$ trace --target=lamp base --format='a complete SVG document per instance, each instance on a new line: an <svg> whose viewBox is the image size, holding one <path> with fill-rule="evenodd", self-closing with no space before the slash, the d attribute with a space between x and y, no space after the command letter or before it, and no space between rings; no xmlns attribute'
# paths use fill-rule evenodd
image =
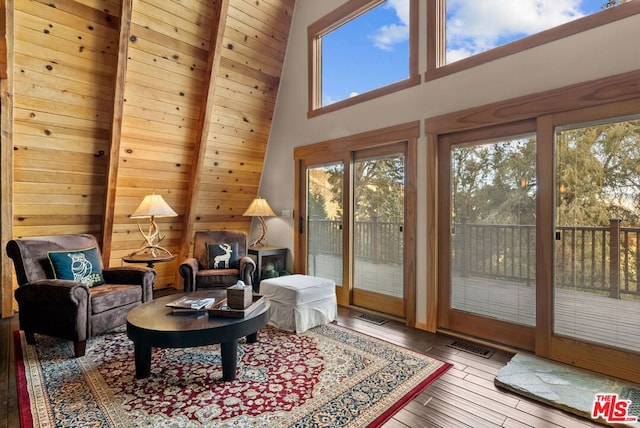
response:
<svg viewBox="0 0 640 428"><path fill-rule="evenodd" d="M173 256L171 252L165 248L160 246L154 245L146 245L141 247L137 250L129 254L129 256L133 256L144 252L148 252L150 254L154 257L165 256L171 257Z"/></svg>
<svg viewBox="0 0 640 428"><path fill-rule="evenodd" d="M266 234L266 224L262 216L258 216L259 223L261 227L261 232L260 234L254 241L250 242L250 246L253 247L261 247L265 245L263 242L264 239Z"/></svg>
<svg viewBox="0 0 640 428"><path fill-rule="evenodd" d="M172 256L171 252L165 248L158 245L157 244L165 238L161 236L159 228L155 221L155 217L151 215L148 234L147 232L146 235L139 223L138 228L145 241L140 248L129 255L132 256L146 251L154 257L158 257L160 253L167 256Z"/></svg>
<svg viewBox="0 0 640 428"><path fill-rule="evenodd" d="M249 242L249 246L252 247L262 247L266 245L263 241L262 239L257 239L253 241L251 241Z"/></svg>

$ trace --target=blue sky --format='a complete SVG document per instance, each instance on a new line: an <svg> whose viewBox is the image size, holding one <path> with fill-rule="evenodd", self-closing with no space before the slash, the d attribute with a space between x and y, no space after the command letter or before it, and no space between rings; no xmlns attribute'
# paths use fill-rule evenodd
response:
<svg viewBox="0 0 640 428"><path fill-rule="evenodd" d="M323 38L323 106L408 77L408 29L409 13L408 0L389 0L368 13L335 30ZM447 0L447 62L452 62L514 40L601 10L607 0Z"/></svg>
<svg viewBox="0 0 640 428"><path fill-rule="evenodd" d="M323 106L372 89L407 78L409 53L408 36L408 0L389 0L368 13L333 31L322 38L323 60Z"/></svg>
<svg viewBox="0 0 640 428"><path fill-rule="evenodd" d="M485 0L478 1L469 0L447 0L447 63L502 45L519 38L542 31L601 10L606 0Z"/></svg>

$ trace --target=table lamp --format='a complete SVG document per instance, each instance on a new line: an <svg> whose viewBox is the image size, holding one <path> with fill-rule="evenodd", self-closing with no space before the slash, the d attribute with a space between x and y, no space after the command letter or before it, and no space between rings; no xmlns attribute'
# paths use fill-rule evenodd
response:
<svg viewBox="0 0 640 428"><path fill-rule="evenodd" d="M137 250L129 255L132 256L147 250L153 257L158 257L159 253L164 253L168 256L172 256L170 251L158 245L164 238L160 233L159 227L155 221L155 217L174 217L178 215L166 202L161 195L154 194L146 195L141 203L135 211L130 217L131 219L150 218L149 230L146 234L138 222L138 228L144 239L142 246Z"/></svg>
<svg viewBox="0 0 640 428"><path fill-rule="evenodd" d="M248 208L243 215L246 216L258 217L260 224L261 228L261 232L258 238L251 242L250 241L250 246L257 247L264 246L263 242L266 232L266 225L263 217L268 216L274 216L276 215L271 208L265 199L258 197L254 199Z"/></svg>

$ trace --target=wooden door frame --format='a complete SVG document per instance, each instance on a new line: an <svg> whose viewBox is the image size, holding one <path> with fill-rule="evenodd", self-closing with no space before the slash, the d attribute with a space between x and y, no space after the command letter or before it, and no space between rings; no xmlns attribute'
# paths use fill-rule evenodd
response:
<svg viewBox="0 0 640 428"><path fill-rule="evenodd" d="M636 70L596 80L580 83L430 118L425 120L425 130L436 157L443 157L441 138L452 133L488 128L495 125L512 123L524 120L537 120L538 148L537 177L552 176L552 154L542 154L545 146L552 147L554 123L558 124L567 121L569 116L578 113L587 117L596 112L603 117L621 116L628 109L640 113L640 71ZM613 348L608 348L559 336L553 334L553 269L551 257L553 253L553 185L548 181L538 182L537 214L538 220L536 243L538 258L536 270L537 292L535 342L536 355L640 383L640 354ZM441 195L448 190L443 183L443 174L439 170L435 187L439 189L437 205L439 242L443 240L441 220L442 204ZM440 298L437 284L432 284L426 295ZM439 276L442 270L442 258L438 257ZM436 317L429 314L429 320L439 320L440 312ZM433 309L436 305L429 300L428 308Z"/></svg>
<svg viewBox="0 0 640 428"><path fill-rule="evenodd" d="M400 142L406 142L405 175L406 184L405 193L405 267L405 323L410 326L415 326L416 312L416 271L417 187L417 140L420 133L420 121L414 121L398 125L334 139L300 147L294 148L295 172L295 206L298 213L298 222L303 222L306 214L304 204L306 190L303 185L306 164L318 165L340 160L345 161L345 177L350 177L351 153L358 151ZM294 235L294 250L296 254L294 268L296 272L302 273L306 272L306 243L299 226ZM343 274L345 278L351 278L349 241L345 240L343 251ZM345 220L351 218L351 208L349 200L351 182L345 188L343 207ZM338 292L341 305L351 301L351 285L347 283ZM349 227L349 221L345 221L345 227ZM344 233L351 234L350 228Z"/></svg>

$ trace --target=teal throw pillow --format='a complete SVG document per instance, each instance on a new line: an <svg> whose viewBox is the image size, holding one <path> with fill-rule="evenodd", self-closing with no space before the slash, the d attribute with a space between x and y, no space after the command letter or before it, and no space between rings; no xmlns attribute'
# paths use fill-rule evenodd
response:
<svg viewBox="0 0 640 428"><path fill-rule="evenodd" d="M49 259L56 279L71 280L85 284L90 287L104 283L99 255L98 251L96 247L79 250L55 251L50 251L47 255Z"/></svg>
<svg viewBox="0 0 640 428"><path fill-rule="evenodd" d="M236 243L231 244L223 243L211 243L207 244L208 264L208 269L221 269L238 268L239 264L238 249L238 244Z"/></svg>

